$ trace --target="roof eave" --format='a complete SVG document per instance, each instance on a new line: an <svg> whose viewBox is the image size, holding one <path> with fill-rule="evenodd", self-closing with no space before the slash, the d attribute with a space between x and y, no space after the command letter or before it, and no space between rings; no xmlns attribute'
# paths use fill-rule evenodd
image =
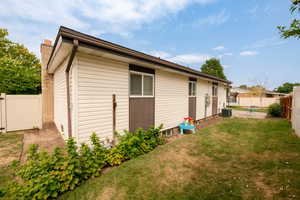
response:
<svg viewBox="0 0 300 200"><path fill-rule="evenodd" d="M155 64L161 65L170 69L176 70L188 73L193 75L202 77L216 81L222 82L227 84L231 84L231 82L227 80L221 79L217 77L210 75L204 73L172 62L155 57L147 54L130 49L110 42L106 41L100 39L68 28L61 26L58 32L54 45L54 47L49 60L50 61L53 56L54 51L56 47L60 36L64 39L77 39L79 42L79 44L84 44L89 45L111 52L124 56L128 56L137 59Z"/></svg>

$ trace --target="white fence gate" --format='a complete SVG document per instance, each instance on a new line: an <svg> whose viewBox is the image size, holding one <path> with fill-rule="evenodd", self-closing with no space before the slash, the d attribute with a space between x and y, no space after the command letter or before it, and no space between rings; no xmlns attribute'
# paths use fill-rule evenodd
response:
<svg viewBox="0 0 300 200"><path fill-rule="evenodd" d="M11 131L22 130L37 128L42 128L42 102L41 95L7 95L2 93L0 99L0 131L3 132Z"/></svg>
<svg viewBox="0 0 300 200"><path fill-rule="evenodd" d="M300 137L300 87L294 87L293 94L292 112L292 122L293 128L298 136Z"/></svg>

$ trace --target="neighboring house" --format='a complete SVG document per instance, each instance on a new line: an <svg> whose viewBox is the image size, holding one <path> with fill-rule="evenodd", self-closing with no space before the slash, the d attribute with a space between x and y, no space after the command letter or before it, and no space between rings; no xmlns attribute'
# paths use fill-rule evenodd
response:
<svg viewBox="0 0 300 200"><path fill-rule="evenodd" d="M281 97L285 96L287 94L272 92L274 91L264 91L259 93L261 94L255 94L251 89L247 89L235 87L234 87L230 89L229 100L229 105L231 106L252 107L267 107L272 104L275 103L279 103Z"/></svg>
<svg viewBox="0 0 300 200"><path fill-rule="evenodd" d="M226 90L229 86L230 82L168 61L108 42L61 26L58 33L53 48L47 40L41 47L43 70L43 116L44 124L54 122L59 131L63 134L64 138L73 137L79 142L87 142L92 132L96 132L101 138L112 139L114 130L120 132L124 130L133 131L137 128L147 128L163 124L165 130L177 127L184 117L190 116L197 120L218 114L222 108L226 106Z"/></svg>

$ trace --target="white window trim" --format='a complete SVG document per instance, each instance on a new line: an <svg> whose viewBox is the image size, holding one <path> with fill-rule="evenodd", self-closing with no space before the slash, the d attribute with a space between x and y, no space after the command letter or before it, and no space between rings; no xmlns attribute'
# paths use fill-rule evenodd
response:
<svg viewBox="0 0 300 200"><path fill-rule="evenodd" d="M218 97L218 85L213 85L213 89L212 94L213 97ZM216 94L214 94L215 91Z"/></svg>
<svg viewBox="0 0 300 200"><path fill-rule="evenodd" d="M131 77L130 75L133 74L137 74L142 76L142 95L131 95L131 88L129 87L129 97L132 98L151 98L155 97L154 92L155 92L154 89L155 78L154 74L145 73L141 72L134 71L130 71L129 74L129 84L130 86L131 81ZM152 77L152 94L154 95L144 95L144 76L148 76Z"/></svg>
<svg viewBox="0 0 300 200"><path fill-rule="evenodd" d="M189 85L190 85L190 83L192 83L192 91L193 91L193 89L195 89L195 94L194 95L191 95L189 94L189 97L196 97L197 96L197 82L196 81L189 81ZM188 93L189 93L189 92Z"/></svg>

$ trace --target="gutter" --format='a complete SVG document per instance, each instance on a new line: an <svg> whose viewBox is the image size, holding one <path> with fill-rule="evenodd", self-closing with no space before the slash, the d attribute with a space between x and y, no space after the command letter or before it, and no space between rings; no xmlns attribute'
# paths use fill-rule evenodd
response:
<svg viewBox="0 0 300 200"><path fill-rule="evenodd" d="M71 110L70 95L70 91L69 74L70 70L76 53L79 45L79 43L77 39L74 39L73 42L73 47L69 58L65 72L66 76L66 80L67 104L67 108L68 126L68 138L72 137L72 129L71 114Z"/></svg>

